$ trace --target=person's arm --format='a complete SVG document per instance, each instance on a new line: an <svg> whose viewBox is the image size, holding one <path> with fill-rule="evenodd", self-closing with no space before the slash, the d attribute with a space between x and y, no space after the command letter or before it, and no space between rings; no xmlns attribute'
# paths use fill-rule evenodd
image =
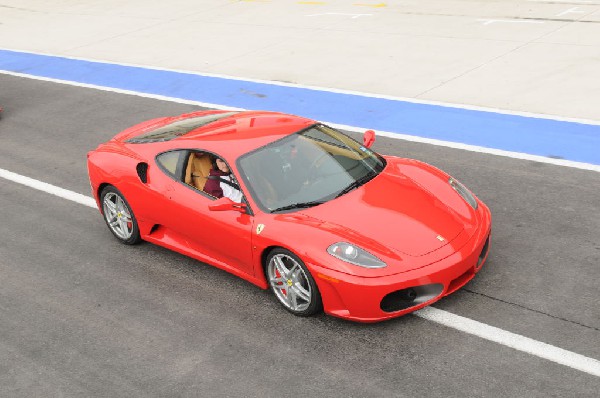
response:
<svg viewBox="0 0 600 398"><path fill-rule="evenodd" d="M223 193L223 196L227 197L233 201L234 202L241 203L243 195L242 195L241 191L234 188L228 184L224 182L221 182L220 185L221 188ZM221 178L231 181L230 177L229 176L225 176Z"/></svg>

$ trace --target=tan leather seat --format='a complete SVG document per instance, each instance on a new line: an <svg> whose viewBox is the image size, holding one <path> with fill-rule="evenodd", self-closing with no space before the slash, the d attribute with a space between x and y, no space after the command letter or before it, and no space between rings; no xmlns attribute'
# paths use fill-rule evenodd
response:
<svg viewBox="0 0 600 398"><path fill-rule="evenodd" d="M199 190L203 190L212 167L210 155L203 153L195 153L190 155L187 166L185 176L185 182Z"/></svg>

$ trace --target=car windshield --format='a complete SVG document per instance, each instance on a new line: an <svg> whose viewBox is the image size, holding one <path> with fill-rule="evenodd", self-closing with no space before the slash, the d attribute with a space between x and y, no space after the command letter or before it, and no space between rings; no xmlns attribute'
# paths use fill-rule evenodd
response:
<svg viewBox="0 0 600 398"><path fill-rule="evenodd" d="M241 175L258 205L265 211L272 212L288 211L315 206L345 194L365 183L381 172L385 166L385 160L374 152L342 133L327 126L319 124L262 147L241 157L237 163Z"/></svg>

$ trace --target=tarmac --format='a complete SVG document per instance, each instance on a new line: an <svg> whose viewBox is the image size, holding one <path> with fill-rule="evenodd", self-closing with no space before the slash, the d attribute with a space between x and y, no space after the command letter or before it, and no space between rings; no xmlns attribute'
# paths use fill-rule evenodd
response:
<svg viewBox="0 0 600 398"><path fill-rule="evenodd" d="M459 178L492 209L494 220L490 257L482 270L467 286L432 306L437 310L484 324L499 334L510 332L547 350L578 357L587 370L563 365L512 345L413 315L373 325L350 323L323 314L309 318L297 318L283 310L271 295L223 271L151 244L127 247L114 240L96 209L0 177L0 375L0 396L19 397L139 396L264 397L298 396L317 397L597 397L600 380L590 369L600 369L599 266L600 174L595 171L379 136L373 148L383 154L415 158L432 164ZM198 73L354 93L446 107L484 110L491 121L515 114L560 123L576 142L581 136L566 128L572 123L598 127L600 114L600 1L268 1L173 1L169 2L66 0L55 1L5 0L0 3L0 49ZM202 109L197 103L140 96L40 80L27 75L40 65L31 64L12 74L0 73L0 172L7 171L61 188L90 201L89 182L84 164L87 151L141 120ZM543 140L550 136L541 123L527 133Z"/></svg>

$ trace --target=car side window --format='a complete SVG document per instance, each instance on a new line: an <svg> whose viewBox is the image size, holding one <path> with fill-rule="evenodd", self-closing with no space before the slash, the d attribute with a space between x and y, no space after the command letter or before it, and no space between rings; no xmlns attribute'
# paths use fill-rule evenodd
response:
<svg viewBox="0 0 600 398"><path fill-rule="evenodd" d="M159 165L162 166L163 170L165 171L173 177L177 176L177 168L180 157L182 155L182 151L170 151L157 156L156 160Z"/></svg>

